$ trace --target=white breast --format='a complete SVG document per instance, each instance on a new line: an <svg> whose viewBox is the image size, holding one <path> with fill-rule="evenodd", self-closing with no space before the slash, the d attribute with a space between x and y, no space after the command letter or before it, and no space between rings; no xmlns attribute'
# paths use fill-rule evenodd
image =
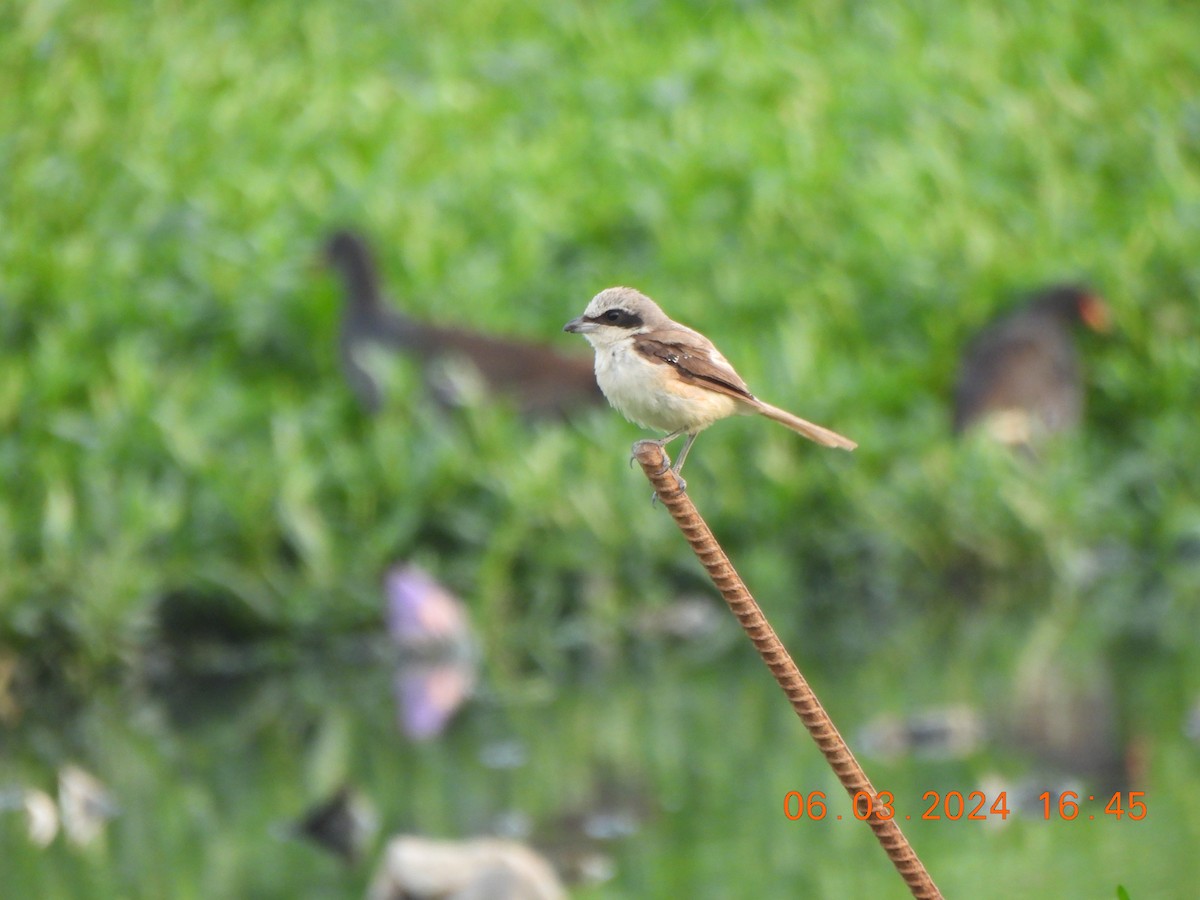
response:
<svg viewBox="0 0 1200 900"><path fill-rule="evenodd" d="M596 350L595 369L598 383L609 402L628 419L642 426L669 433L679 431L695 433L722 419L739 411L737 401L726 395L682 382L670 366L649 362L634 351L630 340Z"/></svg>

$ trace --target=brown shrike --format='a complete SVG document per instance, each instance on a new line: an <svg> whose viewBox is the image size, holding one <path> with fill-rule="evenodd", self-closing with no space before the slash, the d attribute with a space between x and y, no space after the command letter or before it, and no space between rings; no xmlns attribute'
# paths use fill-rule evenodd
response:
<svg viewBox="0 0 1200 900"><path fill-rule="evenodd" d="M629 287L611 287L593 297L583 315L565 324L564 331L582 334L595 349L595 376L608 402L628 419L644 427L669 432L658 444L663 446L680 435L688 435L673 469L682 486L686 484L678 474L698 433L719 420L735 414L763 414L821 445L853 450L856 443L836 433L757 399L725 358L705 336L670 319L650 298Z"/></svg>

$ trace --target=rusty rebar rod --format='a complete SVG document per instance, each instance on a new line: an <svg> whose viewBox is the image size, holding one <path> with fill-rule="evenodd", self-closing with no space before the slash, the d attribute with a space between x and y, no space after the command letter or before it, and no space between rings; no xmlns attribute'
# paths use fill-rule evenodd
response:
<svg viewBox="0 0 1200 900"><path fill-rule="evenodd" d="M889 858L916 898L931 900L942 895L893 818L880 818L885 809L866 774L748 590L709 528L669 468L669 462L661 445L652 441L640 441L633 446L633 455L642 467L658 498L671 515L785 694L799 717L845 789L869 824Z"/></svg>

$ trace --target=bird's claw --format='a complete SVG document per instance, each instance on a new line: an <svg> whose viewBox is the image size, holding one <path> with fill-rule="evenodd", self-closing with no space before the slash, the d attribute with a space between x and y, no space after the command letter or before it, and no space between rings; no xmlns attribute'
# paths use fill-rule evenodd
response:
<svg viewBox="0 0 1200 900"><path fill-rule="evenodd" d="M686 492L687 482L673 469L671 469L676 478L678 487L676 491L670 494L671 497L678 497ZM656 505L659 498L658 492L653 492L651 499L652 506ZM666 468L658 473L660 475L667 470Z"/></svg>
<svg viewBox="0 0 1200 900"><path fill-rule="evenodd" d="M629 464L631 468L637 460L637 454L640 447L647 444L657 446L660 450L664 450L666 442L657 440L645 439L634 443L631 449L631 453ZM671 468L671 463L664 451L663 456L663 465L654 473L657 477L662 475Z"/></svg>

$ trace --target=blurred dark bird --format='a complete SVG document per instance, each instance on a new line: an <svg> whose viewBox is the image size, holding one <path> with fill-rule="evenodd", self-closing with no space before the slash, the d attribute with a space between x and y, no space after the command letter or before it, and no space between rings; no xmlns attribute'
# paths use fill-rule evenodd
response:
<svg viewBox="0 0 1200 900"><path fill-rule="evenodd" d="M465 402L466 382L475 381L484 392L508 396L521 413L532 416L562 414L583 405L602 401L591 358L565 355L546 345L458 328L417 322L387 305L380 290L377 270L364 238L343 229L332 234L325 244L325 261L337 271L344 286L346 298L339 337L341 361L345 376L364 407L373 412L382 407L382 389L363 361L364 352L374 348L407 353L420 360L426 384L440 401L457 405Z"/></svg>
<svg viewBox="0 0 1200 900"><path fill-rule="evenodd" d="M1108 330L1109 312L1101 297L1083 285L1062 284L1046 288L1033 295L1026 303L983 329L964 353L955 390L954 431L958 433L983 423L992 437L1007 445L1028 445L1045 435L1071 430L1081 423L1084 405L1084 388L1071 328L1080 324L1100 333Z"/></svg>
<svg viewBox="0 0 1200 900"><path fill-rule="evenodd" d="M294 827L295 833L311 841L342 859L348 864L356 863L378 830L378 817L372 805L361 794L345 784L331 796L306 811L303 817Z"/></svg>

